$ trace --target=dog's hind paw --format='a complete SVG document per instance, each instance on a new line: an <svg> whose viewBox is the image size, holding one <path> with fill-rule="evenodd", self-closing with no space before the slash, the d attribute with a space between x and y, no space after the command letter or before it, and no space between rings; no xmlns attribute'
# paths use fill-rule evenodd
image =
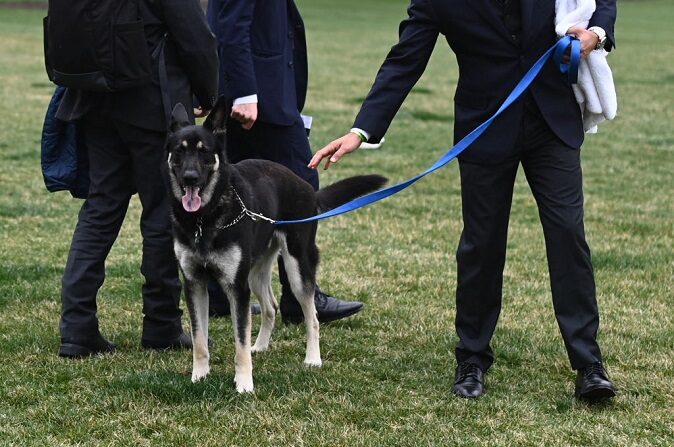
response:
<svg viewBox="0 0 674 447"><path fill-rule="evenodd" d="M209 373L209 368L207 367L205 368L195 368L192 373L192 376L191 381L194 383L204 379Z"/></svg>
<svg viewBox="0 0 674 447"><path fill-rule="evenodd" d="M257 342L252 346L251 351L253 353L259 353L267 351L269 347L269 345L262 345L261 343L259 346Z"/></svg>
<svg viewBox="0 0 674 447"><path fill-rule="evenodd" d="M241 375L236 375L234 380L237 392L240 393L253 393L254 389L252 376L248 375L249 376Z"/></svg>
<svg viewBox="0 0 674 447"><path fill-rule="evenodd" d="M313 367L320 368L322 365L322 361L320 357L316 358L305 358L304 363L305 367Z"/></svg>

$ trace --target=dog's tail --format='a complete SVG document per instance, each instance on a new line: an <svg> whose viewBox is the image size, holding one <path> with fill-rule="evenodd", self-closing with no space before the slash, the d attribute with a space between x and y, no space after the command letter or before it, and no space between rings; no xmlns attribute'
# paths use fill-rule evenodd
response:
<svg viewBox="0 0 674 447"><path fill-rule="evenodd" d="M351 177L344 179L319 190L317 193L318 207L318 212L321 213L328 211L356 198L381 188L389 179L378 175L364 175Z"/></svg>

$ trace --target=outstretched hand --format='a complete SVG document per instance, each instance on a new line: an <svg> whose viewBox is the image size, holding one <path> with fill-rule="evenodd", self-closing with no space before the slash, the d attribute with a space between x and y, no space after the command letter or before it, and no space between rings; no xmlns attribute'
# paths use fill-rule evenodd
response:
<svg viewBox="0 0 674 447"><path fill-rule="evenodd" d="M354 151L359 148L362 142L361 138L354 133L349 132L345 135L333 141L315 153L308 166L310 169L316 169L324 158L328 158L324 166L324 169L328 169L332 163L336 163L345 155Z"/></svg>

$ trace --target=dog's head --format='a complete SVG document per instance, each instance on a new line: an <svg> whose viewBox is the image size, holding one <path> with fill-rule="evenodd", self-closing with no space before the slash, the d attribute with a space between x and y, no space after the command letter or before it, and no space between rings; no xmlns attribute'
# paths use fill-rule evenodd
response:
<svg viewBox="0 0 674 447"><path fill-rule="evenodd" d="M218 179L221 175L221 164L226 163L225 152L225 126L229 110L223 98L217 104L201 126L191 124L186 110L182 104L177 104L172 112L169 135L167 141L166 150L168 170L168 180L173 194L187 212L197 212L211 200Z"/></svg>

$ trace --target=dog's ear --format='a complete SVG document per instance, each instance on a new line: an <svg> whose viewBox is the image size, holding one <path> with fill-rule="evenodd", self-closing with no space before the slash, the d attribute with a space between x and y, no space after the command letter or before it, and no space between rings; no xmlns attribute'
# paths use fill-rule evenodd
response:
<svg viewBox="0 0 674 447"><path fill-rule="evenodd" d="M214 133L220 133L226 131L226 125L230 110L230 106L224 96L221 96L218 100L206 119L203 124L204 128Z"/></svg>
<svg viewBox="0 0 674 447"><path fill-rule="evenodd" d="M187 111L182 103L177 103L174 108L171 115L170 130L171 132L175 132L181 128L185 127L191 124Z"/></svg>

